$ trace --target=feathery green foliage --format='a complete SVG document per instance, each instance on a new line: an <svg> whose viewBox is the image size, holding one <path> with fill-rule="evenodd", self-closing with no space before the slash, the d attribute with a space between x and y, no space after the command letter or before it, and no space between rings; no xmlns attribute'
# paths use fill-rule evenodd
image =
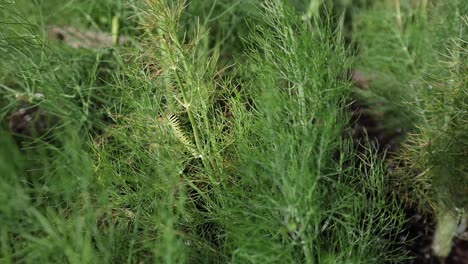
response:
<svg viewBox="0 0 468 264"><path fill-rule="evenodd" d="M422 211L429 212L435 211L438 221L438 227L433 248L436 254L445 257L450 253L450 242L456 231L459 219L467 209L468 202L465 198L468 186L468 168L466 161L468 154L467 122L468 118L467 45L468 10L465 1L435 1L429 4L425 1L417 1L412 4L400 5L376 4L374 9L362 15L360 24L356 29L358 40L361 44L359 65L375 75L376 81L369 91L363 91L362 94L372 106L370 110L384 118L388 129L403 129L411 132L404 141L399 152L394 159L395 167L395 185L405 200Z"/></svg>
<svg viewBox="0 0 468 264"><path fill-rule="evenodd" d="M228 246L234 250L233 258L235 263L371 263L389 256L388 251L384 251L386 244L377 241L392 230L384 225L398 225L398 213L388 208L372 206L376 203L385 203L383 169L378 161L363 158L361 167L353 162L355 151L348 141L341 136L347 120L346 105L351 85L339 78L349 65L339 32L333 32L326 22L304 21L287 4L271 1L262 6L263 15L260 20L255 22L255 32L250 41L249 63L243 68L251 77L243 86L242 96L253 99L248 105L235 103L234 119L242 120L235 125L236 149L239 156L239 187L232 195L241 199L230 199L236 202L231 210L227 210L228 215L238 215L239 222L228 218L226 223L229 231L227 237ZM368 225L362 225L369 220Z"/></svg>
<svg viewBox="0 0 468 264"><path fill-rule="evenodd" d="M0 4L3 17L0 35L0 114L2 118L0 160L0 262L141 263L367 263L396 262L406 257L395 250L395 237L401 228L402 214L393 194L388 192L388 171L383 160L368 143L360 153L350 137L348 105L351 101L351 83L343 78L353 62L352 54L344 47L343 16L332 12L332 1L248 1L242 0L180 1L149 0L145 1L69 1L61 6L55 1L44 1ZM440 93L430 111L435 117L440 112L455 118L438 128L450 127L450 133L436 150L446 153L460 153L462 145L444 144L463 134L464 117L459 114L464 106L465 84L460 71L467 70L456 63L439 79L458 87L449 98ZM111 33L115 30L133 40L127 45L96 49L69 47L65 41L49 41L46 29L51 23L66 24L68 15L75 28ZM407 86L398 88L398 93L380 94L383 88L363 95L381 105L391 128L403 121L407 130L415 132L424 124L418 121L427 109L404 104L420 97L419 89L407 94ZM405 83L416 75L419 82L428 76L429 63L439 63L440 55L433 54L423 62L415 62L397 44L407 41L393 30L390 58L404 52L405 69L400 71L398 63L391 64L390 85ZM390 18L381 24L362 21L362 58L370 57L369 64L358 63L370 69L382 64L375 49L387 44L370 38L372 27L389 27ZM31 132L11 135L11 119L26 110L35 115ZM452 62L463 57L460 38L451 47ZM418 33L426 15L418 13L413 31ZM426 37L417 44L421 53L429 50ZM450 100L450 112L443 107ZM422 100L421 107L433 103ZM436 43L437 47L446 47L446 43ZM343 7L350 4L337 0ZM427 162L438 164L430 157Z"/></svg>

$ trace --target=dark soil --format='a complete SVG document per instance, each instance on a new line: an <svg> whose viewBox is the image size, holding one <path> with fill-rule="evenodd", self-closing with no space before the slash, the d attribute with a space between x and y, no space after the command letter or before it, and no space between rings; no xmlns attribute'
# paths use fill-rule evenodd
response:
<svg viewBox="0 0 468 264"><path fill-rule="evenodd" d="M405 244L401 250L409 256L413 258L404 262L406 264L468 264L468 241L459 239L455 239L450 255L445 260L440 259L433 255L431 247L432 243L435 226L435 220L430 216L423 216L415 210L410 208L406 208L405 213L407 220L405 226L405 230L402 231L398 239Z"/></svg>

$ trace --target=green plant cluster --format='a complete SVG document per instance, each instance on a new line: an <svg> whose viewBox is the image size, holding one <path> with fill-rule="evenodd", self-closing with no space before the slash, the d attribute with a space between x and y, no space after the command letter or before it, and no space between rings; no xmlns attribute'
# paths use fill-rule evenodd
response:
<svg viewBox="0 0 468 264"><path fill-rule="evenodd" d="M420 211L436 215L438 226L433 247L436 254L447 256L451 250L450 242L456 234L458 222L463 222L464 215L468 207L467 193L468 189L468 86L467 79L468 31L468 7L464 1L415 1L411 3L390 0L388 3L377 4L371 9L360 14L360 22L356 25L357 40L360 44L359 66L374 75L375 81L370 90L359 93L371 106L370 111L382 118L382 124L388 130L397 129L407 131L400 149L393 159L394 175L394 185L408 204L418 207Z"/></svg>
<svg viewBox="0 0 468 264"><path fill-rule="evenodd" d="M467 191L459 188L467 178L463 160L466 156L466 44L461 26L467 17L453 15L454 10L462 14L462 1L438 6L447 17L431 20L428 14L432 5L420 12L404 6L414 21L395 26L395 16L383 6L356 1L353 16L359 20L352 32L361 47L356 60L345 43L350 28L341 9L353 6L350 1L215 0L190 2L158 0L48 1L0 1L0 213L0 263L371 263L398 262L408 257L398 249L397 241L404 219L397 195L407 194L409 186L432 199L434 186L448 186L442 178L431 175L451 175L453 188L435 190L451 201ZM403 129L411 132L398 159L403 165L396 170L404 179L400 194L390 192L389 168L374 146L363 141L359 147L351 137L350 107L353 84L345 77L354 64L378 75L371 90L360 93L367 102L387 118L385 129ZM49 25L70 26L74 29L113 34L114 46L99 48L77 48L67 45L67 39L52 40L46 31ZM115 36L125 36L132 40L125 44L116 43ZM430 21L441 30L425 29ZM415 170L421 177L410 185ZM418 205L427 202L418 196Z"/></svg>

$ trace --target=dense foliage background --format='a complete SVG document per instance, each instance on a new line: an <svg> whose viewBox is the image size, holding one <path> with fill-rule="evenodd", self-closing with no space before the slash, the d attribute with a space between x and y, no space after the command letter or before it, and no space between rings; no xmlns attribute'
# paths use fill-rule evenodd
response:
<svg viewBox="0 0 468 264"><path fill-rule="evenodd" d="M55 1L16 1L0 1L0 263L68 262L75 263L389 263L417 261L463 261L467 249L460 246L465 230L467 203L468 170L466 165L468 145L467 24L468 7L462 0L444 1L367 1L195 0L191 2L156 0ZM424 250L430 255L421 258L411 245L408 225L415 216L438 223ZM417 211L408 216L408 207Z"/></svg>

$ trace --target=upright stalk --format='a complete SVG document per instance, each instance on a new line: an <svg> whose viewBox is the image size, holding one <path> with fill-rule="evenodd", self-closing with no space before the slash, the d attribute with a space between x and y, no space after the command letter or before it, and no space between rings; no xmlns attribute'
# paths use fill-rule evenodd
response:
<svg viewBox="0 0 468 264"><path fill-rule="evenodd" d="M401 34L403 31L402 24L401 13L400 0L394 0L396 12L396 23L398 28Z"/></svg>
<svg viewBox="0 0 468 264"><path fill-rule="evenodd" d="M218 168L214 162L205 155L203 145L201 140L199 131L195 117L190 107L191 103L191 99L188 95L188 89L182 80L182 79L176 66L176 62L174 59L174 55L166 40L163 40L164 49L168 54L170 61L173 66L173 68L175 79L180 89L182 96L182 105L186 111L191 125L192 131L194 138L197 151L201 158L205 168L209 170L210 174L218 175ZM173 36L169 36L171 42L175 45L177 50L182 50L182 47L178 40ZM190 70L185 60L185 56L186 55L182 54L183 64L184 70L188 72ZM217 182L217 180L210 177L212 182ZM207 122L205 117L204 123Z"/></svg>

